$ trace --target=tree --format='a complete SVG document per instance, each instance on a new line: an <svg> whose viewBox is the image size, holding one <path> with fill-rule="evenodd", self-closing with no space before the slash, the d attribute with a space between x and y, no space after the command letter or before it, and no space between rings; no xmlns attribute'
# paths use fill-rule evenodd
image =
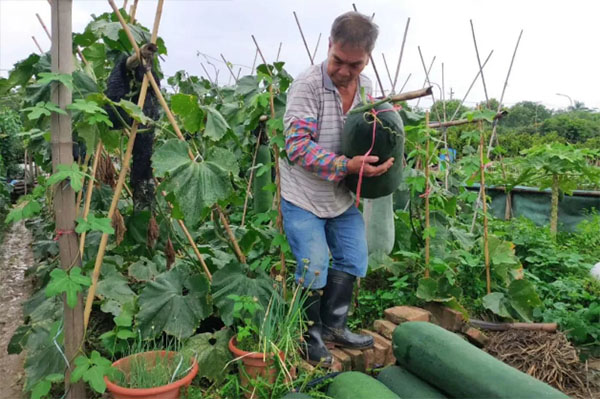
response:
<svg viewBox="0 0 600 399"><path fill-rule="evenodd" d="M513 128L520 131L527 130L530 132L537 132L540 124L544 121L552 116L552 111L548 109L543 105L532 101L523 101L514 105L508 110L508 114L501 121L500 125L503 129L508 128Z"/></svg>

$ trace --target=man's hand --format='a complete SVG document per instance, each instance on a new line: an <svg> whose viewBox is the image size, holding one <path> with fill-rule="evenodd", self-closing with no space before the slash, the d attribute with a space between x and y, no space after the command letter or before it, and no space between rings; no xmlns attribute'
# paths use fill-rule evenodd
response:
<svg viewBox="0 0 600 399"><path fill-rule="evenodd" d="M368 177L374 177L379 176L387 172L392 166L394 162L394 158L390 158L382 164L377 166L372 164L375 163L380 159L376 156L355 156L348 161L347 165L347 169L349 174L357 174L360 172L361 166L364 160L363 176Z"/></svg>

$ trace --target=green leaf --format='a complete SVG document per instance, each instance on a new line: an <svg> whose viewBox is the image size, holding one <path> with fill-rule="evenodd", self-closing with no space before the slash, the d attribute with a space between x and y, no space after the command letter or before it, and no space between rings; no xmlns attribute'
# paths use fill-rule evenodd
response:
<svg viewBox="0 0 600 399"><path fill-rule="evenodd" d="M233 176L237 176L239 173L239 161L237 157L229 150L225 148L215 146L210 148L209 149L206 156L206 160L217 164L227 171L229 171Z"/></svg>
<svg viewBox="0 0 600 399"><path fill-rule="evenodd" d="M50 391L51 387L51 382L46 379L43 380L36 383L31 393L31 399L40 399L47 395Z"/></svg>
<svg viewBox="0 0 600 399"><path fill-rule="evenodd" d="M81 275L81 269L78 267L73 267L68 274L65 270L58 268L54 269L50 274L51 279L46 287L45 292L46 296L49 297L61 294L66 293L68 307L74 308L77 302L77 294L82 291L83 287L91 285L91 281L89 277Z"/></svg>
<svg viewBox="0 0 600 399"><path fill-rule="evenodd" d="M17 222L21 220L30 218L38 214L42 209L40 203L33 199L23 201L16 206L12 209L10 211L5 219L5 223Z"/></svg>
<svg viewBox="0 0 600 399"><path fill-rule="evenodd" d="M213 333L204 333L196 335L188 339L183 350L193 355L197 356L197 360L199 368L197 376L206 378L218 382L223 380L226 376L232 359L232 355L228 348L228 342L231 337L231 333L229 329L223 329Z"/></svg>
<svg viewBox="0 0 600 399"><path fill-rule="evenodd" d="M173 193L186 221L190 226L194 226L200 219L202 212L206 207L210 207L220 200L226 199L233 190L227 171L220 165L214 162L204 161L199 163L188 159L186 163L181 164L178 168L171 172L169 178L161 185L163 190Z"/></svg>
<svg viewBox="0 0 600 399"><path fill-rule="evenodd" d="M95 230L108 234L114 234L114 229L112 226L112 222L110 218L96 217L94 214L90 213L87 218L87 221L80 217L76 219L77 223L76 232L80 234L84 232Z"/></svg>
<svg viewBox="0 0 600 399"><path fill-rule="evenodd" d="M53 185L66 179L70 180L70 184L74 191L77 192L81 190L83 186L83 180L86 175L79 169L79 165L77 163L73 163L69 165L63 164L59 164L57 167L57 171L47 179L47 185Z"/></svg>
<svg viewBox="0 0 600 399"><path fill-rule="evenodd" d="M173 113L174 113L182 119L185 129L191 133L195 133L199 131L202 126L204 117L204 112L199 106L197 97L193 95L181 94L174 94L171 98L171 104Z"/></svg>
<svg viewBox="0 0 600 399"><path fill-rule="evenodd" d="M186 338L192 335L201 321L213 312L208 298L209 286L208 281L203 275L197 274L190 275L190 271L180 266L158 276L154 281L148 282L139 297L139 303L140 309L136 317L138 325L144 337L155 337L163 331L179 338Z"/></svg>
<svg viewBox="0 0 600 399"><path fill-rule="evenodd" d="M485 308L502 317L508 318L512 317L506 306L505 299L505 294L497 292L492 293L488 294L483 298L482 303Z"/></svg>
<svg viewBox="0 0 600 399"><path fill-rule="evenodd" d="M514 280L510 285L508 291L508 299L511 306L524 321L528 322L532 322L533 318L533 310L538 307L541 307L543 304L535 290L535 288L531 282L527 280Z"/></svg>
<svg viewBox="0 0 600 399"><path fill-rule="evenodd" d="M152 280L162 272L164 271L164 267L160 267L156 264L145 257L141 257L140 260L132 264L128 269L128 275L134 279L138 281L146 282Z"/></svg>
<svg viewBox="0 0 600 399"><path fill-rule="evenodd" d="M102 278L99 282L97 288L97 295L103 299L102 310L106 313L110 312L105 308L109 302L116 304L111 310L114 315L118 316L124 312L123 309L128 304L132 304L135 300L137 296L133 290L129 287L127 279L111 264L104 264L102 271ZM112 274L110 271L112 267Z"/></svg>
<svg viewBox="0 0 600 399"><path fill-rule="evenodd" d="M63 109L59 108L56 104L49 102L38 102L35 106L31 107L27 107L22 109L23 112L29 112L27 116L29 120L36 120L43 116L50 116L52 112L59 113L59 114L68 115Z"/></svg>
<svg viewBox="0 0 600 399"><path fill-rule="evenodd" d="M235 93L244 96L253 93L257 91L259 83L255 76L247 75L249 76L244 76L239 79L235 87Z"/></svg>
<svg viewBox="0 0 600 399"><path fill-rule="evenodd" d="M126 100L122 99L120 101L114 104L120 107L133 119L139 123L145 125L152 122L152 119L145 116L142 110L138 105Z"/></svg>
<svg viewBox="0 0 600 399"><path fill-rule="evenodd" d="M218 271L213 275L212 286L212 293L214 302L219 310L221 318L226 325L231 325L233 322L233 314L234 302L227 297L232 295L255 297L265 310L273 291L273 281L263 272L259 270L251 272L248 267L237 262L233 261Z"/></svg>
<svg viewBox="0 0 600 399"><path fill-rule="evenodd" d="M438 295L438 284L436 280L431 278L423 278L419 280L417 291L416 293L417 297L423 299L427 301L432 301L436 299Z"/></svg>
<svg viewBox="0 0 600 399"><path fill-rule="evenodd" d="M220 140L226 133L230 128L228 124L221 114L214 108L209 106L204 108L207 114L207 119L206 126L204 131L204 135L210 138L211 140L216 141Z"/></svg>
<svg viewBox="0 0 600 399"><path fill-rule="evenodd" d="M36 80L38 84L49 84L53 82L60 82L71 91L73 91L73 83L71 74L50 73L46 72L42 72L38 75L41 79Z"/></svg>
<svg viewBox="0 0 600 399"><path fill-rule="evenodd" d="M189 147L187 143L178 139L170 139L158 148L155 151L152 157L152 164L156 176L161 177L165 176L167 173L171 173L178 168L183 165L190 162L190 159L188 153Z"/></svg>

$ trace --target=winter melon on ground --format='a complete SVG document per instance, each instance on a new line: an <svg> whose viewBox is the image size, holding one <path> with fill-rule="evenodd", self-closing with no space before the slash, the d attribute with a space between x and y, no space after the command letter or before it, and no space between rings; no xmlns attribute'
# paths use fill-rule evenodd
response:
<svg viewBox="0 0 600 399"><path fill-rule="evenodd" d="M392 365L383 369L376 378L396 394L403 399L447 399L447 397L430 385L409 372L405 369L396 365Z"/></svg>
<svg viewBox="0 0 600 399"><path fill-rule="evenodd" d="M425 322L406 322L397 327L393 334L393 350L398 363L413 374L451 396L456 398L467 399L471 398L502 399L530 398L534 399L567 399L568 396L546 384L506 364L463 340L457 335L431 323Z"/></svg>
<svg viewBox="0 0 600 399"><path fill-rule="evenodd" d="M400 399L396 394L389 389L382 383L371 377L363 373L350 371L342 373L335 377L329 386L327 395L335 399Z"/></svg>

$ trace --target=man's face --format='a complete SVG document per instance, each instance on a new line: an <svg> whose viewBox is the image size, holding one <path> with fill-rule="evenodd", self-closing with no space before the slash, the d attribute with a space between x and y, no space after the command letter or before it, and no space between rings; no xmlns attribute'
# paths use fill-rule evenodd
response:
<svg viewBox="0 0 600 399"><path fill-rule="evenodd" d="M347 87L356 80L369 61L369 53L360 47L345 45L330 40L329 45L327 68L327 73L336 87Z"/></svg>

